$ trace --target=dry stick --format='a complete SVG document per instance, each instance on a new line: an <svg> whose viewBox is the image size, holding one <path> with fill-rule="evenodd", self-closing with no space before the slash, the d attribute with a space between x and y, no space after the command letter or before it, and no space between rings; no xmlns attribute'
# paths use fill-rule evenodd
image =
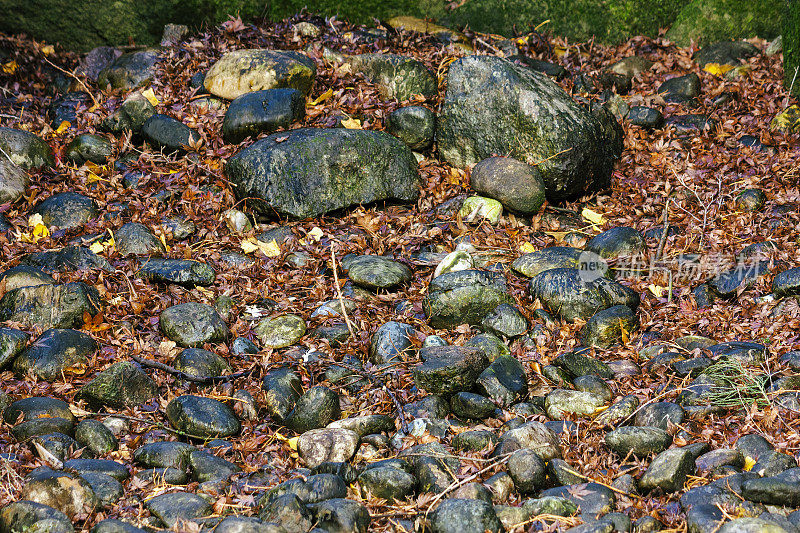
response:
<svg viewBox="0 0 800 533"><path fill-rule="evenodd" d="M381 378L365 371L342 362L335 363L335 364L351 371L379 385L385 390L392 400L397 410L401 425L401 429L404 433L408 433L407 428L407 423L403 411L402 405L397 398L395 394ZM384 370L392 366L396 366L402 363L398 363L393 365L388 365L382 368Z"/></svg>
<svg viewBox="0 0 800 533"><path fill-rule="evenodd" d="M665 246L669 227L668 222L669 206L670 200L668 197L665 202L663 213L663 227L658 246L656 254L656 261L662 258Z"/></svg>
<svg viewBox="0 0 800 533"><path fill-rule="evenodd" d="M590 482L598 484L607 488L619 494L632 498L637 499L641 499L641 497L624 491L613 486L594 479L591 477L582 474L566 466L561 466L562 469L567 472Z"/></svg>
<svg viewBox="0 0 800 533"><path fill-rule="evenodd" d="M425 517L429 513L433 506L447 494L453 490L477 478L485 472L508 461L512 453L504 454L497 460L475 473L461 480L458 480L452 483L436 496L431 502L425 512Z"/></svg>
<svg viewBox="0 0 800 533"><path fill-rule="evenodd" d="M341 310L351 337L355 337L353 327L346 310L345 307L343 295L339 286L339 280L337 270L337 264L335 255L334 244L332 241L330 245L331 251L332 267L333 271L335 286Z"/></svg>
<svg viewBox="0 0 800 533"><path fill-rule="evenodd" d="M99 106L99 103L94 96L91 91L81 79L76 75L72 72L64 69L55 64L46 58L44 58L45 62L46 62L58 70L65 74L70 76L76 80L82 86L93 101L94 105Z"/></svg>
<svg viewBox="0 0 800 533"><path fill-rule="evenodd" d="M171 428L160 422L116 413L104 412L85 412L85 416L105 416L125 419L131 421L138 422L154 426L160 429L176 435L183 436L195 439L207 441L207 437L200 436Z"/></svg>
<svg viewBox="0 0 800 533"><path fill-rule="evenodd" d="M132 359L142 366L158 369L166 372L181 380L187 381L200 384L210 384L230 381L244 377L249 377L258 367L254 364L247 370L231 374L220 376L208 376L200 377L187 374L169 365L148 359L144 359L134 354L130 354Z"/></svg>

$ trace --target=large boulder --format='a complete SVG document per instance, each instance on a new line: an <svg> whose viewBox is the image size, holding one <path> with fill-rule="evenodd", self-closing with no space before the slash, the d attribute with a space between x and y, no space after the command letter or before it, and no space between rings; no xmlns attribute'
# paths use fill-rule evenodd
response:
<svg viewBox="0 0 800 533"><path fill-rule="evenodd" d="M410 150L401 142L387 133L362 130L305 128L273 134L244 149L228 160L225 170L238 197L248 199L252 208L259 213L287 215L298 218L312 217L350 206L384 200L415 201L419 195L419 180L416 160Z"/></svg>
<svg viewBox="0 0 800 533"><path fill-rule="evenodd" d="M361 54L350 57L348 62L352 70L363 75L371 82L376 84L384 97L394 98L399 101L407 100L416 95L421 95L427 98L433 98L437 93L437 81L435 76L423 63L416 59L394 54Z"/></svg>
<svg viewBox="0 0 800 533"><path fill-rule="evenodd" d="M289 51L258 49L243 49L226 53L208 71L204 80L205 89L215 96L232 100L248 92L277 88L294 88L306 94L310 91L316 72L315 64L308 56L296 51Z"/></svg>
<svg viewBox="0 0 800 533"><path fill-rule="evenodd" d="M102 304L98 290L94 287L80 282L72 282L62 285L51 285L45 284L36 286L22 287L6 292L0 300L0 320L9 320L21 323L26 327L38 326L44 329L49 328L66 328L81 327L84 323L84 312L94 316L102 310Z"/></svg>
<svg viewBox="0 0 800 533"><path fill-rule="evenodd" d="M470 56L454 62L449 68L447 90L437 125L438 148L442 158L455 166L465 167L497 154L508 155L537 167L541 172L548 200L563 200L609 183L614 164L622 150L622 130L614 118L600 106L589 110L579 105L559 86L545 75L493 56Z"/></svg>
<svg viewBox="0 0 800 533"><path fill-rule="evenodd" d="M26 131L13 128L0 127L0 150L15 164L25 170L32 168L38 168L44 166L54 166L55 162L54 156L52 150L46 141L34 134Z"/></svg>

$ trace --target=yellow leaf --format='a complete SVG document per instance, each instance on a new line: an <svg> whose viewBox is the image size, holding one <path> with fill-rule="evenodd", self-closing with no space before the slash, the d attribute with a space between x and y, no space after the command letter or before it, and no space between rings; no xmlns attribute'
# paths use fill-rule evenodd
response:
<svg viewBox="0 0 800 533"><path fill-rule="evenodd" d="M545 234L555 238L558 241L562 241L568 233L569 232L563 231L544 231Z"/></svg>
<svg viewBox="0 0 800 533"><path fill-rule="evenodd" d="M567 52L568 51L564 48L560 47L555 47L554 50L554 54L556 58L560 58L564 56Z"/></svg>
<svg viewBox="0 0 800 533"><path fill-rule="evenodd" d="M153 106L157 106L159 103L159 101L155 95L153 89L149 88L141 93Z"/></svg>
<svg viewBox="0 0 800 533"><path fill-rule="evenodd" d="M98 241L93 243L89 246L90 251L91 251L96 254L100 254L100 253L104 252L105 248L101 242Z"/></svg>
<svg viewBox="0 0 800 533"><path fill-rule="evenodd" d="M521 245L520 246L520 251L523 253L531 253L535 251L536 249L530 242L526 242Z"/></svg>
<svg viewBox="0 0 800 533"><path fill-rule="evenodd" d="M280 247L275 239L274 239L266 243L262 243L258 246L264 254L268 257L276 257L281 255Z"/></svg>
<svg viewBox="0 0 800 533"><path fill-rule="evenodd" d="M161 242L164 247L165 251L170 251L170 247L167 245L166 240L164 234L158 235Z"/></svg>
<svg viewBox="0 0 800 533"><path fill-rule="evenodd" d="M256 243L256 240L253 236L248 238L241 241L240 246L245 253L248 254L252 253L259 249L259 247Z"/></svg>
<svg viewBox="0 0 800 533"><path fill-rule="evenodd" d="M241 241L240 246L245 253L249 254L259 250L267 257L276 257L281 254L280 247L275 239L265 243L253 237L249 237Z"/></svg>
<svg viewBox="0 0 800 533"><path fill-rule="evenodd" d="M341 121L342 126L347 129L362 129L361 122L357 119L349 118Z"/></svg>
<svg viewBox="0 0 800 533"><path fill-rule="evenodd" d="M42 224L37 224L33 229L32 234L35 242L39 240L39 239L48 237L50 233L48 228Z"/></svg>
<svg viewBox="0 0 800 533"><path fill-rule="evenodd" d="M56 134L60 134L67 130L71 125L72 124L68 121L64 120L60 124L55 131Z"/></svg>
<svg viewBox="0 0 800 533"><path fill-rule="evenodd" d="M287 445L292 449L292 450L297 451L297 444L299 437L294 437L286 440Z"/></svg>
<svg viewBox="0 0 800 533"><path fill-rule="evenodd" d="M53 45L46 45L41 48L41 52L46 56L53 54L55 50L54 49Z"/></svg>
<svg viewBox="0 0 800 533"><path fill-rule="evenodd" d="M43 220L41 214L37 213L35 213L28 218L28 224L30 227L34 227L38 225L43 224Z"/></svg>
<svg viewBox="0 0 800 533"><path fill-rule="evenodd" d="M653 284L649 284L648 288L652 294L659 298L663 297L663 296L667 290L667 288L662 286L660 286Z"/></svg>
<svg viewBox="0 0 800 533"><path fill-rule="evenodd" d="M308 235L313 238L318 243L323 235L323 231L318 227L315 227L309 231Z"/></svg>
<svg viewBox="0 0 800 533"><path fill-rule="evenodd" d="M745 459L743 467L742 467L744 471L750 471L757 462L755 459L749 456L746 456Z"/></svg>
<svg viewBox="0 0 800 533"><path fill-rule="evenodd" d="M310 106L315 106L328 100L333 96L333 89L329 89L323 93L318 97L310 102L309 103Z"/></svg>
<svg viewBox="0 0 800 533"><path fill-rule="evenodd" d="M734 69L734 66L726 64L712 63L707 63L703 69L705 71L717 76L721 76L730 71Z"/></svg>
<svg viewBox="0 0 800 533"><path fill-rule="evenodd" d="M606 221L603 216L603 215L596 212L588 208L584 208L581 213L581 216L586 220L590 222L595 225L600 225L605 223Z"/></svg>
<svg viewBox="0 0 800 533"><path fill-rule="evenodd" d="M103 178L99 176L93 172L90 171L87 176L86 182L88 184L101 181L109 181L108 179L104 178Z"/></svg>
<svg viewBox="0 0 800 533"><path fill-rule="evenodd" d="M2 65L2 69L4 73L9 74L13 74L16 70L18 66L17 62L12 60L12 61L6 63Z"/></svg>

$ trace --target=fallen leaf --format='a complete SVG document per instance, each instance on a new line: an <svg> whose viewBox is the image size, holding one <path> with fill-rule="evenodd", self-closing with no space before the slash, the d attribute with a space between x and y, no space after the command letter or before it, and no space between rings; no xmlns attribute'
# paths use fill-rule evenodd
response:
<svg viewBox="0 0 800 533"><path fill-rule="evenodd" d="M158 105L159 101L155 95L155 94L152 88L148 88L148 89L144 91L141 93L154 107Z"/></svg>
<svg viewBox="0 0 800 533"><path fill-rule="evenodd" d="M318 97L310 102L309 102L308 106L315 106L328 100L333 96L333 90L329 89L323 93Z"/></svg>
<svg viewBox="0 0 800 533"><path fill-rule="evenodd" d="M721 76L734 69L734 66L726 64L712 63L707 63L703 68L703 70L717 76Z"/></svg>
<svg viewBox="0 0 800 533"><path fill-rule="evenodd" d="M18 68L18 64L14 61L13 60L4 64L3 63L2 69L5 74L13 74L16 70Z"/></svg>
<svg viewBox="0 0 800 533"><path fill-rule="evenodd" d="M359 119L349 118L341 121L342 126L347 129L362 129L361 122Z"/></svg>
<svg viewBox="0 0 800 533"><path fill-rule="evenodd" d="M606 221L602 214L596 212L588 208L584 208L581 213L581 216L586 220L595 225L603 225Z"/></svg>

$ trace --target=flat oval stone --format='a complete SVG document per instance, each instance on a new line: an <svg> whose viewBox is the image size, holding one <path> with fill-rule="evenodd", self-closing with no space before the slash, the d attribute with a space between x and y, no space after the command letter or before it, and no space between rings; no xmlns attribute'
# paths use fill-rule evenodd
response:
<svg viewBox="0 0 800 533"><path fill-rule="evenodd" d="M341 263L343 268L352 281L357 285L371 290L382 289L389 289L406 282L410 280L412 275L411 269L403 263L379 256L364 255L360 256L343 258Z"/></svg>
<svg viewBox="0 0 800 533"><path fill-rule="evenodd" d="M306 323L299 315L287 314L262 320L254 329L254 331L265 348L282 348L293 345L305 335L306 331Z"/></svg>
<svg viewBox="0 0 800 533"><path fill-rule="evenodd" d="M172 306L161 313L159 321L161 331L169 338L182 346L191 347L200 346L206 342L223 342L229 337L228 327L214 308L205 304L190 302Z"/></svg>
<svg viewBox="0 0 800 533"><path fill-rule="evenodd" d="M166 410L167 417L174 428L199 438L227 437L238 433L241 427L240 423L233 410L225 404L214 399L190 395L184 395L176 398L169 403Z"/></svg>

